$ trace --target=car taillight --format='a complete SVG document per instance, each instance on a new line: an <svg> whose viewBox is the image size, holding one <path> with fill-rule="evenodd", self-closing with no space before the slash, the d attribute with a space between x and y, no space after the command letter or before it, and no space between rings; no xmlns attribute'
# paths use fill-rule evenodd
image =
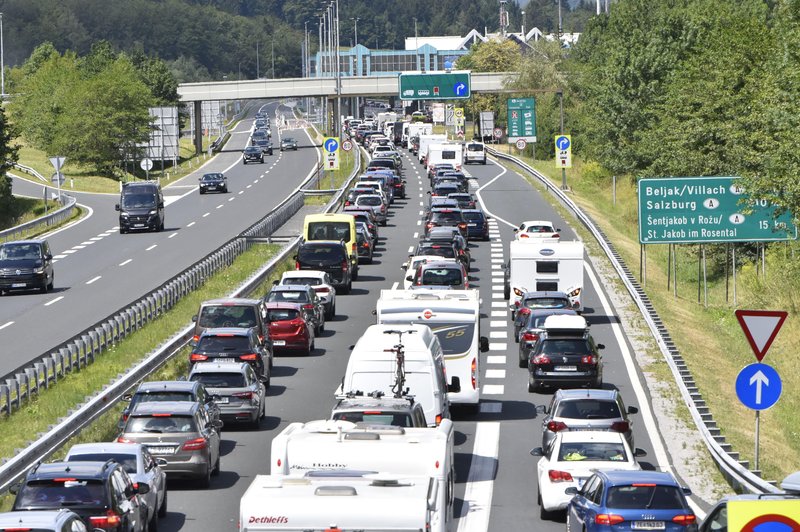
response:
<svg viewBox="0 0 800 532"><path fill-rule="evenodd" d="M244 354L239 356L239 359L243 361L256 361L258 357L256 353L247 353L249 354Z"/></svg>
<svg viewBox="0 0 800 532"><path fill-rule="evenodd" d="M384 213L385 211L385 207L386 206L382 205L380 207L381 212Z"/></svg>
<svg viewBox="0 0 800 532"><path fill-rule="evenodd" d="M345 207L352 205L352 202L350 200L346 200L344 204Z"/></svg>
<svg viewBox="0 0 800 532"><path fill-rule="evenodd" d="M581 357L581 363L583 364L587 364L592 365L596 364L596 359L597 358L592 355L585 355Z"/></svg>
<svg viewBox="0 0 800 532"><path fill-rule="evenodd" d="M435 418L436 427L437 426L439 426L443 418L444 417L440 414L437 414Z"/></svg>
<svg viewBox="0 0 800 532"><path fill-rule="evenodd" d="M91 516L89 520L92 527L95 528L107 529L117 527L122 523L121 517L112 510L108 510L105 516Z"/></svg>
<svg viewBox="0 0 800 532"><path fill-rule="evenodd" d="M573 481L573 477L569 472L563 471L553 470L549 470L548 473L549 479L553 482L569 482Z"/></svg>
<svg viewBox="0 0 800 532"><path fill-rule="evenodd" d="M208 356L195 353L190 354L190 361L193 362L197 362L204 361L208 360Z"/></svg>
<svg viewBox="0 0 800 532"><path fill-rule="evenodd" d="M302 307L303 309L308 310L312 310L314 309L314 305L309 303L302 305Z"/></svg>
<svg viewBox="0 0 800 532"><path fill-rule="evenodd" d="M116 442L121 443L135 443L134 441L121 436L116 439Z"/></svg>
<svg viewBox="0 0 800 532"><path fill-rule="evenodd" d="M341 269L342 271L346 271L348 268L348 264L346 260L344 261L343 261L341 265Z"/></svg>
<svg viewBox="0 0 800 532"><path fill-rule="evenodd" d="M677 524L684 526L687 526L696 523L696 516L692 514L687 514L685 515L680 515L673 517L672 521Z"/></svg>
<svg viewBox="0 0 800 532"><path fill-rule="evenodd" d="M525 233L524 233L520 235L520 239L525 238L529 238L529 236Z"/></svg>
<svg viewBox="0 0 800 532"><path fill-rule="evenodd" d="M432 222L428 222L426 225L427 228L429 229L435 226L434 225Z"/></svg>
<svg viewBox="0 0 800 532"><path fill-rule="evenodd" d="M552 432L560 432L560 431L568 429L568 427L564 422L556 421L550 421L547 425L547 429Z"/></svg>
<svg viewBox="0 0 800 532"><path fill-rule="evenodd" d="M553 233L555 234L551 235L553 239L554 238L559 239L560 237L561 236L557 233Z"/></svg>
<svg viewBox="0 0 800 532"><path fill-rule="evenodd" d="M523 291L518 288L514 288L513 291L515 295L522 297L524 293ZM519 307L519 302L517 302L516 303Z"/></svg>
<svg viewBox="0 0 800 532"><path fill-rule="evenodd" d="M355 252L357 248L357 244L355 242L351 245L351 249L354 253Z"/></svg>
<svg viewBox="0 0 800 532"><path fill-rule="evenodd" d="M194 343L197 343L199 341L200 337L199 335L194 335L192 339Z"/></svg>
<svg viewBox="0 0 800 532"><path fill-rule="evenodd" d="M595 523L599 525L615 525L624 522L624 518L622 516L614 514L599 514L595 516Z"/></svg>
<svg viewBox="0 0 800 532"><path fill-rule="evenodd" d="M329 293L329 288L325 287L319 287L321 288L316 288L316 292L319 293Z"/></svg>
<svg viewBox="0 0 800 532"><path fill-rule="evenodd" d="M610 430L622 433L627 432L630 428L628 421L618 421L611 424Z"/></svg>
<svg viewBox="0 0 800 532"><path fill-rule="evenodd" d="M467 224L465 223L459 223L458 225L459 229L465 230L467 226Z"/></svg>
<svg viewBox="0 0 800 532"><path fill-rule="evenodd" d="M477 359L473 358L472 362L471 363L471 382L473 390L476 389L477 365Z"/></svg>
<svg viewBox="0 0 800 532"><path fill-rule="evenodd" d="M539 335L534 333L528 332L522 334L521 340L527 342L534 342L538 341L539 337Z"/></svg>
<svg viewBox="0 0 800 532"><path fill-rule="evenodd" d="M188 440L182 444L182 450L187 451L193 451L205 449L207 445L205 438L197 438L195 439Z"/></svg>
<svg viewBox="0 0 800 532"><path fill-rule="evenodd" d="M295 268L296 270L300 270L301 268L301 266L298 260L297 262L296 260L295 264Z"/></svg>
<svg viewBox="0 0 800 532"><path fill-rule="evenodd" d="M364 248L369 248L369 244L368 242L364 242L362 246Z"/></svg>
<svg viewBox="0 0 800 532"><path fill-rule="evenodd" d="M255 396L253 392L239 392L231 394L234 397L246 399L251 399Z"/></svg>
<svg viewBox="0 0 800 532"><path fill-rule="evenodd" d="M551 361L548 356L544 355L536 355L531 361L531 363L535 365L540 365L549 364L552 362Z"/></svg>
<svg viewBox="0 0 800 532"><path fill-rule="evenodd" d="M581 292L581 288L579 287L580 288L576 288L567 294L570 297L577 297Z"/></svg>

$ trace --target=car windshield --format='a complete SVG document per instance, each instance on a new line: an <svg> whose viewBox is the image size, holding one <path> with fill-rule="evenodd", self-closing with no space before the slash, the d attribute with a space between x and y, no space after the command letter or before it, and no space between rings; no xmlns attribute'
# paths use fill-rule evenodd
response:
<svg viewBox="0 0 800 532"><path fill-rule="evenodd" d="M312 245L314 246L302 246L298 254L298 259L302 262L322 263L329 262L340 261L344 260L344 249L340 246Z"/></svg>
<svg viewBox="0 0 800 532"><path fill-rule="evenodd" d="M351 223L348 221L337 222L329 221L324 221L320 222L310 222L308 225L308 236L309 240L343 240L347 242L351 240Z"/></svg>
<svg viewBox="0 0 800 532"><path fill-rule="evenodd" d="M156 203L156 196L152 193L130 193L122 195L122 206L125 208L145 208L154 207Z"/></svg>
<svg viewBox="0 0 800 532"><path fill-rule="evenodd" d="M272 322L283 321L287 321L296 319L299 315L299 311L294 309L270 309L268 312L269 320Z"/></svg>
<svg viewBox="0 0 800 532"><path fill-rule="evenodd" d="M246 386L244 374L239 373L196 373L191 376L191 380L201 382L208 388L240 388Z"/></svg>
<svg viewBox="0 0 800 532"><path fill-rule="evenodd" d="M616 509L643 509L654 510L685 509L684 498L681 491L676 486L668 486L648 484L613 486L608 491L606 507Z"/></svg>
<svg viewBox="0 0 800 532"><path fill-rule="evenodd" d="M67 461L77 462L78 461L97 461L104 462L110 459L114 460L121 465L126 472L130 474L137 474L137 458L135 454L116 453L112 453L89 453L72 455L68 456Z"/></svg>
<svg viewBox="0 0 800 532"><path fill-rule="evenodd" d="M223 179L223 175L221 174L204 174L202 178L203 181L215 181Z"/></svg>
<svg viewBox="0 0 800 532"><path fill-rule="evenodd" d="M293 143L295 142L293 138L284 138L283 141L283 143Z"/></svg>
<svg viewBox="0 0 800 532"><path fill-rule="evenodd" d="M124 430L125 433L182 433L197 432L197 428L195 425L194 418L190 416L179 416L167 414L161 415L157 414L153 416L130 416Z"/></svg>
<svg viewBox="0 0 800 532"><path fill-rule="evenodd" d="M41 258L41 253L40 246L36 244L9 243L0 246L0 260L35 260Z"/></svg>
<svg viewBox="0 0 800 532"><path fill-rule="evenodd" d="M15 503L15 508L19 509L50 508L80 506L95 506L107 503L104 485L101 480L87 479L47 479L45 480L34 480L27 483L21 488Z"/></svg>
<svg viewBox="0 0 800 532"><path fill-rule="evenodd" d="M257 154L261 151L259 147L257 146L250 146L246 148L245 149L245 153L252 154Z"/></svg>
<svg viewBox="0 0 800 532"><path fill-rule="evenodd" d="M268 295L267 301L272 302L282 302L303 303L308 301L308 295L305 291L299 290L273 290Z"/></svg>
<svg viewBox="0 0 800 532"><path fill-rule="evenodd" d="M571 308L571 306L568 299L549 297L537 297L535 298L525 299L523 303L525 307L534 309L543 308L552 308L556 309L567 308Z"/></svg>
<svg viewBox="0 0 800 532"><path fill-rule="evenodd" d="M380 412L374 412L338 412L333 415L333 420L342 420L357 423L362 422L374 425L390 425L402 427L413 427L413 423L410 414L404 413Z"/></svg>
<svg viewBox="0 0 800 532"><path fill-rule="evenodd" d="M583 339L546 339L542 344L541 354L553 355L560 354L570 354L589 355L594 354L590 348L589 343Z"/></svg>
<svg viewBox="0 0 800 532"><path fill-rule="evenodd" d="M245 351L249 349L250 345L249 337L245 336L222 336L212 335L210 336L201 336L195 349L196 352L220 352Z"/></svg>
<svg viewBox="0 0 800 532"><path fill-rule="evenodd" d="M607 401L589 398L585 399L562 401L558 404L554 415L559 418L582 419L617 419L622 417L618 406L615 401Z"/></svg>
<svg viewBox="0 0 800 532"><path fill-rule="evenodd" d="M357 201L359 205L378 206L382 204L381 198L377 196L363 196L359 197Z"/></svg>
<svg viewBox="0 0 800 532"><path fill-rule="evenodd" d="M558 461L608 461L612 462L627 461L627 455L623 443L599 442L572 442L566 443L562 442L559 450Z"/></svg>
<svg viewBox="0 0 800 532"><path fill-rule="evenodd" d="M205 328L224 327L243 327L248 328L256 326L257 322L255 309L251 306L235 305L207 305L202 308L198 321L198 325Z"/></svg>
<svg viewBox="0 0 800 532"><path fill-rule="evenodd" d="M427 285L439 285L452 286L462 284L463 280L461 270L454 268L425 268L422 272L422 284Z"/></svg>

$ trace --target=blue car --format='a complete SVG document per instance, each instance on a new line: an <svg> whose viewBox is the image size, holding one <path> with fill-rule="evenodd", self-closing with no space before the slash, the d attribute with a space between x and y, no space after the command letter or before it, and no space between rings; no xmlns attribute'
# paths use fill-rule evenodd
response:
<svg viewBox="0 0 800 532"><path fill-rule="evenodd" d="M467 222L467 235L469 240L480 240L489 241L489 230L488 219L481 209L464 209L462 212L463 216Z"/></svg>
<svg viewBox="0 0 800 532"><path fill-rule="evenodd" d="M697 519L687 502L686 496L691 494L690 490L679 485L670 473L655 471L597 471L585 482L580 490L574 487L568 488L564 492L574 495L567 508L566 532L593 531L626 531L649 530L694 532L698 530Z"/></svg>

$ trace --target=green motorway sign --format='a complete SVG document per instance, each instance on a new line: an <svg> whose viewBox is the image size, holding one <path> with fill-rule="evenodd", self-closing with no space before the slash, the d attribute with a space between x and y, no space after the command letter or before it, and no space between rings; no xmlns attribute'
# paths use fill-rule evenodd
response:
<svg viewBox="0 0 800 532"><path fill-rule="evenodd" d="M399 97L404 100L443 100L468 99L471 95L470 72L465 71L457 72L437 72L408 74L400 73L399 78Z"/></svg>
<svg viewBox="0 0 800 532"><path fill-rule="evenodd" d="M639 241L644 244L659 243L690 243L776 241L797 239L797 229L792 222L792 213L785 213L776 218L774 205L764 200L759 200L751 204L740 185L740 177L683 177L670 178L641 179L638 184Z"/></svg>
<svg viewBox="0 0 800 532"><path fill-rule="evenodd" d="M528 142L536 142L535 98L512 98L507 100L508 134L508 143L514 143L517 139L521 138Z"/></svg>

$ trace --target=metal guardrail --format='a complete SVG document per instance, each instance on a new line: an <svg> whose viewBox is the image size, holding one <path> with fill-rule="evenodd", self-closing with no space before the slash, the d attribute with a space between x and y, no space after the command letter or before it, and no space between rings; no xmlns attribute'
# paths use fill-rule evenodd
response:
<svg viewBox="0 0 800 532"><path fill-rule="evenodd" d="M303 194L301 190L314 175L313 170L304 182L287 198L264 218L221 247L137 302L85 331L56 351L2 379L5 384L0 385L0 412L10 413L21 405L22 399L29 399L42 387L46 388L71 371L86 366L108 346L118 341L169 309L183 296L203 284L206 278L227 265L259 238L265 238L303 207ZM34 464L48 457L67 441L98 418L120 400L127 391L164 364L188 343L193 326L188 325L125 374L114 379L112 383L64 418L30 445L0 464L0 492L4 492ZM232 293L232 298L250 295L271 273L274 268L294 252L302 239L297 237L281 250L276 256ZM360 153L352 172L346 183L334 198L340 200L348 186L360 171ZM331 201L325 210L329 210L337 201Z"/></svg>
<svg viewBox="0 0 800 532"><path fill-rule="evenodd" d="M672 372L681 394L690 412L696 426L703 436L706 446L719 469L733 487L738 491L745 491L753 493L776 493L781 491L747 467L748 462L739 460L739 456L725 440L701 394L688 367L649 298L604 232L562 191L542 174L517 158L487 147L487 151L495 157L512 162L530 174L543 184L561 203L573 213L597 241L607 256L640 311Z"/></svg>
<svg viewBox="0 0 800 532"><path fill-rule="evenodd" d="M0 231L0 240L5 241L16 240L24 238L32 234L41 232L45 228L60 224L72 217L77 204L76 198L62 193L62 206L53 212L25 223Z"/></svg>

